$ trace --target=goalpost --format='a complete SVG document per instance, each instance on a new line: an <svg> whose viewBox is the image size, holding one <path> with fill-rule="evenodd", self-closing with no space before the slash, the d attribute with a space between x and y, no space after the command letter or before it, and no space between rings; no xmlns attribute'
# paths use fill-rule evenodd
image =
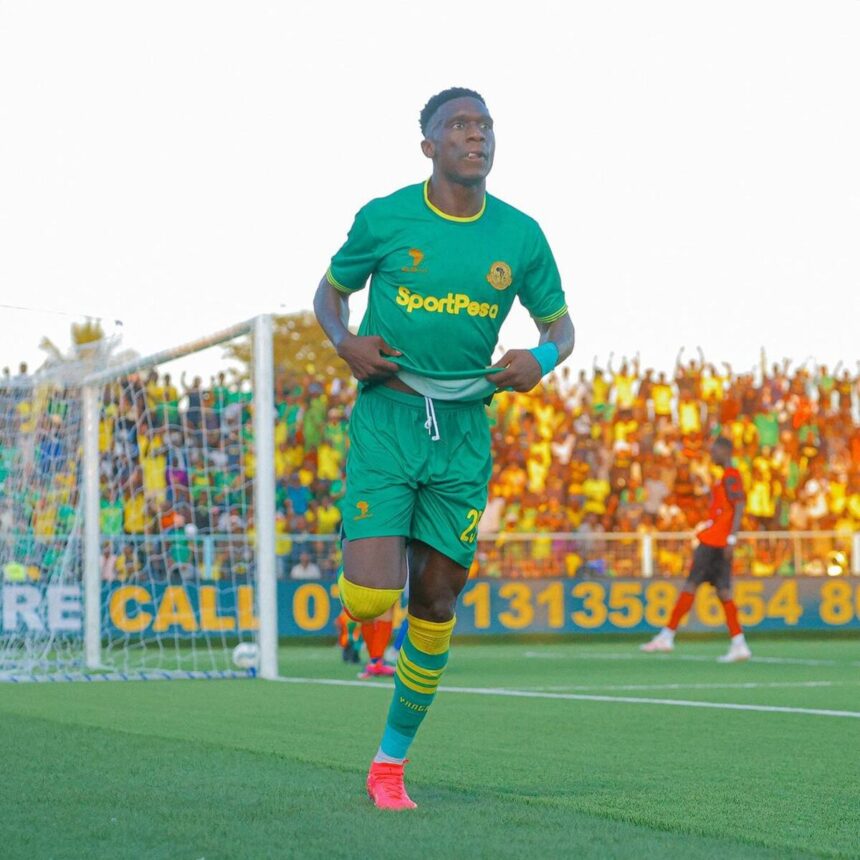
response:
<svg viewBox="0 0 860 860"><path fill-rule="evenodd" d="M257 645L259 677L277 678L278 623L275 567L274 382L271 315L263 315L195 341L100 371L87 366L51 372L3 389L0 404L0 520L0 679L14 680L247 676L231 664L232 649L242 641ZM221 389L213 406L180 409L170 397L155 406L139 375L246 335L254 343L250 392ZM59 527L57 509L68 512Z"/></svg>

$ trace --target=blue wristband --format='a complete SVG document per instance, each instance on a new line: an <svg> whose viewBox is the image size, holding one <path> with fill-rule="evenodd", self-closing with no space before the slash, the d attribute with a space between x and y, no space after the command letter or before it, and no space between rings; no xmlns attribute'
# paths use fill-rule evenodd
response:
<svg viewBox="0 0 860 860"><path fill-rule="evenodd" d="M539 346L529 350L540 365L542 376L546 375L554 369L558 361L559 355L559 350L555 343L551 341L547 341Z"/></svg>

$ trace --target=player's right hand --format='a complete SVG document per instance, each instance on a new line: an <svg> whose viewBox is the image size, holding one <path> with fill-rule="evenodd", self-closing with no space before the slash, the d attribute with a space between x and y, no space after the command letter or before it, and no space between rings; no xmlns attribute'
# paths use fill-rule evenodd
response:
<svg viewBox="0 0 860 860"><path fill-rule="evenodd" d="M365 381L389 377L398 371L398 365L386 360L384 356L401 356L402 352L391 346L379 336L360 336L349 334L340 343L337 348L338 355L348 364L353 375L358 381Z"/></svg>

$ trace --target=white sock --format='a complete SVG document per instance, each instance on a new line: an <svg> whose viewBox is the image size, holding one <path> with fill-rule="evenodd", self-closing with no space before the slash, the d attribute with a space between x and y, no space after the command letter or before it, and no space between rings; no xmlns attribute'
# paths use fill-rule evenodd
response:
<svg viewBox="0 0 860 860"><path fill-rule="evenodd" d="M392 757L384 753L381 747L380 747L373 759L374 762L383 763L402 764L405 759Z"/></svg>
<svg viewBox="0 0 860 860"><path fill-rule="evenodd" d="M744 645L746 644L744 635L745 634L741 633L731 637L731 645Z"/></svg>
<svg viewBox="0 0 860 860"><path fill-rule="evenodd" d="M675 635L675 631L667 627L664 627L660 634L661 637L669 642L674 642Z"/></svg>

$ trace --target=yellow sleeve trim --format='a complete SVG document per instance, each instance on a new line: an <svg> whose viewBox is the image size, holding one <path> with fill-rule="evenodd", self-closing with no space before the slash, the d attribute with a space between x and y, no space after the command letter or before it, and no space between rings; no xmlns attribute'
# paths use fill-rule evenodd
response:
<svg viewBox="0 0 860 860"><path fill-rule="evenodd" d="M350 294L357 291L349 288L340 283L332 274L331 268L329 268L326 273L326 278L329 284L339 291L346 294Z"/></svg>
<svg viewBox="0 0 860 860"><path fill-rule="evenodd" d="M476 221L482 217L486 208L486 195L485 195L479 212L472 216L463 217L450 215L442 211L431 202L429 198L429 179L424 182L424 200L429 209L435 214L442 218L453 222L466 223Z"/></svg>
<svg viewBox="0 0 860 860"><path fill-rule="evenodd" d="M541 317L533 317L537 322L546 323L554 322L564 316L568 311L568 306L565 304L561 309L547 316Z"/></svg>

